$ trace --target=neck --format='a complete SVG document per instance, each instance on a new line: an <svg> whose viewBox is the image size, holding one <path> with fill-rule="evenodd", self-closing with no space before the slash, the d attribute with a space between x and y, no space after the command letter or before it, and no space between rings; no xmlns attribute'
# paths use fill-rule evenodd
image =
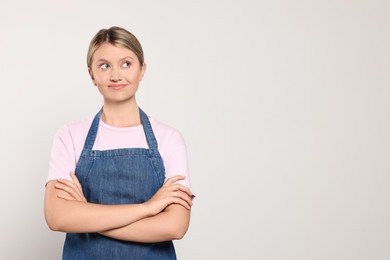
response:
<svg viewBox="0 0 390 260"><path fill-rule="evenodd" d="M141 123L138 106L135 100L132 102L114 103L108 102L104 102L103 110L101 120L107 124L116 127L128 127L140 125Z"/></svg>

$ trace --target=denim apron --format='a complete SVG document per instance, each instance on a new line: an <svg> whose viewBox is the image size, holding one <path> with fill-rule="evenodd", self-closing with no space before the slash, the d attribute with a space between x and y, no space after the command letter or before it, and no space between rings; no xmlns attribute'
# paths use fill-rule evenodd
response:
<svg viewBox="0 0 390 260"><path fill-rule="evenodd" d="M165 173L163 161L157 148L157 142L147 115L139 108L142 123L149 149L143 148L116 149L110 150L92 150L96 137L102 110L96 115L89 130L84 146L77 164L75 172L81 184L85 197L88 202L100 204L135 204L142 203L151 198L164 183ZM124 259L166 260L177 259L172 241L168 241L156 243L144 243L130 242L113 239L96 233L67 233L63 253L63 259L77 260L86 259L96 260L101 259L119 260Z"/></svg>

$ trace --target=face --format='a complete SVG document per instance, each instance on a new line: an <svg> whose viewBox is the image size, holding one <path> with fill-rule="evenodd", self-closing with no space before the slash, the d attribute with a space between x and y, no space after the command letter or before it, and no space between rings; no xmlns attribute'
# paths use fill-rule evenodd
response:
<svg viewBox="0 0 390 260"><path fill-rule="evenodd" d="M103 95L105 103L112 102L124 102L132 100L135 100L135 94L142 79L146 68L145 64L140 64L136 55L130 50L124 47L118 47L108 43L104 43L94 52L92 59L91 67L89 68L89 72L94 83L98 88L101 94Z"/></svg>

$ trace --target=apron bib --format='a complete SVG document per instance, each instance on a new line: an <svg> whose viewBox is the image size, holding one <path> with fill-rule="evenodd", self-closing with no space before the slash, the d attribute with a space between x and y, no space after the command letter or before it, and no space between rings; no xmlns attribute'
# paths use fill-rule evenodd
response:
<svg viewBox="0 0 390 260"><path fill-rule="evenodd" d="M85 196L88 202L100 204L137 204L142 203L150 199L164 183L165 173L163 161L157 148L157 142L147 115L139 108L141 120L149 148L136 148L105 150L92 150L96 138L102 110L96 115L89 130L83 149L76 167L75 173L80 181ZM100 259L119 260L123 259L168 260L176 259L175 252L172 241L168 241L156 243L144 243L130 242L113 239L96 233L67 233L64 246L63 255L63 260Z"/></svg>

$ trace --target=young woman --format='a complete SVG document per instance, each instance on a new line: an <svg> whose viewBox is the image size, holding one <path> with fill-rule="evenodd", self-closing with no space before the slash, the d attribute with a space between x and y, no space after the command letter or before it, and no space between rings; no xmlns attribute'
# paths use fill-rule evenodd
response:
<svg viewBox="0 0 390 260"><path fill-rule="evenodd" d="M193 194L189 188L189 182L185 144L179 132L172 128L148 116L138 107L135 94L146 70L142 47L134 35L122 28L113 27L99 31L91 41L87 57L88 70L92 80L104 98L104 106L96 116L62 127L54 139L45 194L45 218L51 230L67 232L62 259L160 259L176 259L172 240L181 239L185 234L189 225Z"/></svg>

